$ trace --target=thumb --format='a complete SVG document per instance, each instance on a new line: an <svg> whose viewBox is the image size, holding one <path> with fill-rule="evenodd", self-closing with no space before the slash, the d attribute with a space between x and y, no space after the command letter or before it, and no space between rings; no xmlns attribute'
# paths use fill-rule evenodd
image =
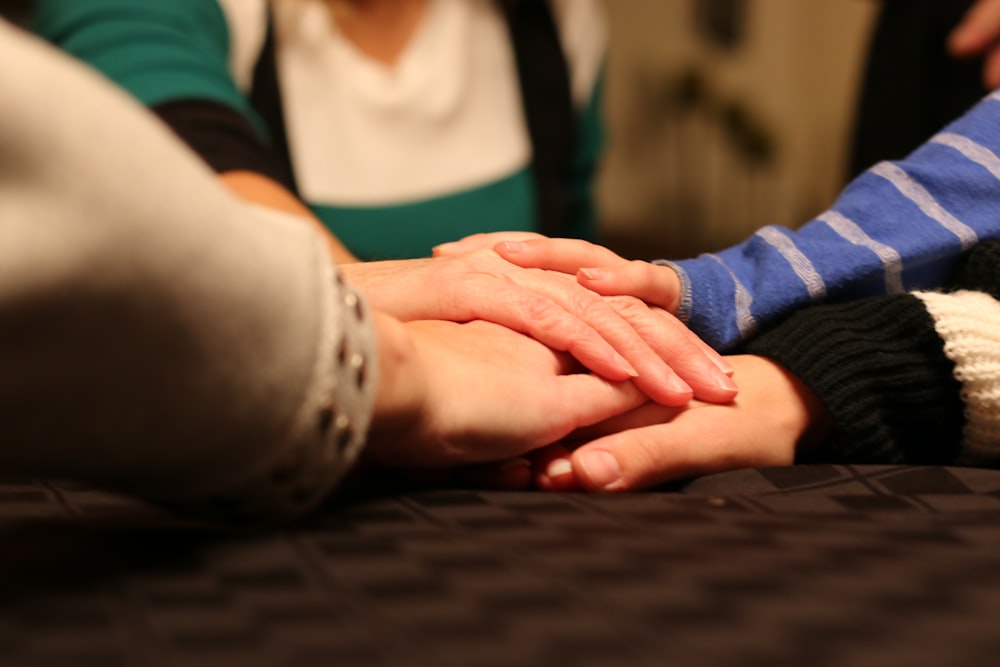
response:
<svg viewBox="0 0 1000 667"><path fill-rule="evenodd" d="M573 471L577 481L583 488L593 491L615 492L646 489L663 483L751 465L751 461L740 456L741 447L724 433L717 432L713 435L711 426L695 420L676 419L670 422L623 431L599 439L578 448L571 457ZM689 416L699 410L686 412Z"/></svg>

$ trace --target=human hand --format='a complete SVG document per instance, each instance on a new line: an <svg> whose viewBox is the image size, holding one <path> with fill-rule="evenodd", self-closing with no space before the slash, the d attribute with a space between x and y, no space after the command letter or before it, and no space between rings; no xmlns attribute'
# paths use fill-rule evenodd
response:
<svg viewBox="0 0 1000 667"><path fill-rule="evenodd" d="M511 459L556 441L577 430L631 410L648 399L630 382L614 383L581 370L571 358L508 328L482 321L463 323L436 321L399 322L378 314L380 380L366 457L374 463L396 467L446 467Z"/></svg>
<svg viewBox="0 0 1000 667"><path fill-rule="evenodd" d="M984 55L983 82L990 91L1000 86L1000 0L979 0L971 8L957 27L952 31L948 41L948 49L951 55L958 58L966 58Z"/></svg>
<svg viewBox="0 0 1000 667"><path fill-rule="evenodd" d="M675 314L680 298L680 279L672 268L643 261L625 259L607 248L578 239L550 238L538 234L518 232L501 232L489 234L476 234L436 248L435 256L447 256L483 248L491 248L509 262L525 268L535 268L573 274L581 285L603 296L631 296Z"/></svg>
<svg viewBox="0 0 1000 667"><path fill-rule="evenodd" d="M649 404L574 434L573 439L587 442L572 452L559 444L535 454L536 482L543 489L556 490L627 491L644 489L664 482L741 468L787 465L793 463L797 450L821 441L831 428L828 415L809 390L779 365L765 358L747 355L730 357L742 392L731 405L714 405L696 402L685 408L670 408Z"/></svg>
<svg viewBox="0 0 1000 667"><path fill-rule="evenodd" d="M427 259L351 264L341 267L346 277L367 295L372 306L405 321L443 319L459 322L486 320L529 335L553 349L568 352L588 368L613 382L634 379L637 386L656 402L667 405L683 405L693 397L712 402L729 402L736 393L736 386L728 376L728 364L679 321L630 297L607 299L578 284L572 276L557 272L518 267L491 250L482 249L460 254Z"/></svg>

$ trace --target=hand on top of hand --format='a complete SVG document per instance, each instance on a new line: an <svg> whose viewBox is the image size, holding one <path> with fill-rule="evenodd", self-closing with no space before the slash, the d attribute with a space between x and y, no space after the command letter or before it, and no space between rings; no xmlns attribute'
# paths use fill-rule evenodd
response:
<svg viewBox="0 0 1000 667"><path fill-rule="evenodd" d="M437 246L434 256L447 256L484 248L492 249L505 259L521 267L543 269L574 275L581 285L599 294L607 296L630 296L676 315L680 297L680 279L671 268L637 260L627 260L607 248L579 239L551 238L529 232L502 232L472 235L455 242Z"/></svg>
<svg viewBox="0 0 1000 667"><path fill-rule="evenodd" d="M728 402L737 394L736 386L728 375L728 364L673 316L628 295L605 298L578 283L572 276L556 271L520 267L490 249L479 249L439 257L415 260L347 264L341 267L346 277L366 294L372 306L402 320L443 319L459 322L490 321L527 334L555 350L566 351L591 370L612 381L631 380L654 401L666 405L684 405L692 398L712 402Z"/></svg>
<svg viewBox="0 0 1000 667"><path fill-rule="evenodd" d="M391 359L382 372L376 402L376 414L365 455L369 461L383 466L428 469L510 460L557 441L578 429L626 413L649 400L630 382L611 382L590 373L580 373L578 364L565 353L557 353L535 340L497 324L480 321L458 323L435 320L401 323L379 313L377 323L380 333L380 359Z"/></svg>

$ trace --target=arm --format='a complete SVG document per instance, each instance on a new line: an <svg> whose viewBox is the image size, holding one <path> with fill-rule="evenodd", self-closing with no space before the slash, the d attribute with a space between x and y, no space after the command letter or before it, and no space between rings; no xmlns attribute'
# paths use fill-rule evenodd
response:
<svg viewBox="0 0 1000 667"><path fill-rule="evenodd" d="M571 277L559 273L524 269L508 262L489 249L446 257L392 262L366 262L344 266L345 275L368 295L375 307L406 321L442 318L460 322L488 320L530 335L556 350L565 351L606 378L619 381L631 379L655 401L670 405L683 405L694 395L708 401L728 402L737 391L717 354L706 347L673 317L650 308L634 299L606 300L575 284Z"/></svg>
<svg viewBox="0 0 1000 667"><path fill-rule="evenodd" d="M263 174L245 170L233 170L220 174L222 182L235 194L243 200L307 219L323 234L331 256L336 262L344 264L359 261L336 237L331 234L323 224L308 208L303 202L280 183Z"/></svg>
<svg viewBox="0 0 1000 667"><path fill-rule="evenodd" d="M0 466L9 473L67 476L206 511L282 515L315 505L358 455L371 411L373 384L352 382L352 370L339 367L339 346L362 359L372 359L371 326L341 304L354 296L335 277L329 257L313 231L282 215L239 203L152 118L89 71L0 24L0 57L19 66L0 71L0 150L7 168L0 170L0 248L4 287L0 292L0 356L6 370L0 388L4 435ZM233 504L216 508L202 504L218 495ZM295 466L300 457L324 465ZM351 431L334 428L345 420L353 426Z"/></svg>
<svg viewBox="0 0 1000 667"><path fill-rule="evenodd" d="M128 491L200 515L248 519L294 515L314 506L333 488L368 440L368 457L384 465L444 465L509 458L558 439L577 428L632 408L646 400L629 382L616 384L583 373L566 357L508 329L487 323L401 322L370 308L339 276L317 233L283 215L241 203L216 184L210 173L140 108L82 68L0 23L0 57L20 65L0 71L0 151L8 168L0 170L0 273L4 273L0 293L0 412L4 413L0 468L3 473L67 477ZM93 160L91 145L102 145L101 160Z"/></svg>
<svg viewBox="0 0 1000 667"><path fill-rule="evenodd" d="M669 309L675 307L677 316L717 349L729 350L803 306L824 301L845 301L870 296L943 286L963 252L982 240L1000 237L1000 216L996 215L1000 177L1000 94L993 94L900 162L882 162L852 181L832 208L795 231L775 226L763 228L746 241L723 251L661 266L629 262L603 248L579 241L514 237L471 237L446 249L451 254L494 242L498 253L521 266L553 269L577 274L580 283L602 294L630 294Z"/></svg>
<svg viewBox="0 0 1000 667"><path fill-rule="evenodd" d="M150 108L219 174L224 183L241 198L305 218L325 234L335 260L342 262L358 261L293 193L289 173L271 144L266 128L237 82L240 74L233 71L230 63L236 40L247 37L234 35L218 1L150 3L133 0L89 0L85 3L68 0L43 0L36 5L33 22L35 31L68 53L90 64ZM259 13L263 30L263 3Z"/></svg>
<svg viewBox="0 0 1000 667"><path fill-rule="evenodd" d="M37 7L36 28L59 46L95 66L154 110L217 171L232 190L244 199L312 218L282 180L282 171L261 142L264 128L231 75L226 46L231 38L225 16L216 2L147 3L136 0L42 0ZM679 348L685 359L702 359L681 368L681 379L651 349L638 330L577 285L552 279L541 286L535 275L509 264L504 275L486 291L476 292L474 308L452 306L472 303L463 281L455 279L454 262L436 268L419 261L413 265L391 261L380 267L359 267L351 278L386 311L403 318L487 319L530 333L561 350L570 350L589 367L614 380L624 380L640 372L644 389L657 400L674 404L687 401L693 393L686 381L693 384L697 394L709 400L730 400L736 389L691 342ZM496 273L496 261L487 266L469 266L470 281ZM335 259L351 263L354 259L335 238L328 238ZM506 278L514 272L523 277L518 286Z"/></svg>
<svg viewBox="0 0 1000 667"><path fill-rule="evenodd" d="M951 292L920 292L807 309L750 343L748 350L770 357L801 378L813 390L833 417L835 428L830 445L835 458L855 462L985 465L1000 465L1000 345L1000 301L1000 242L988 241L977 246L961 263Z"/></svg>
<svg viewBox="0 0 1000 667"><path fill-rule="evenodd" d="M632 490L665 481L742 467L791 464L793 460L829 460L841 462L1000 466L1000 340L995 332L1000 331L1000 242L986 242L977 247L963 264L952 292L918 292L807 308L750 342L746 350L757 356L731 357L743 390L732 406L693 405L691 409L675 410L647 406L577 435L591 440L574 452L549 450L538 478L542 487L564 489L579 485L592 490Z"/></svg>

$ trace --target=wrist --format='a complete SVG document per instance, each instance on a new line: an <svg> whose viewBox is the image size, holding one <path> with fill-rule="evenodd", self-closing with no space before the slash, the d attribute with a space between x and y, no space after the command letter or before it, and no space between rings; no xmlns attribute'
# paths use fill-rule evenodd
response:
<svg viewBox="0 0 1000 667"><path fill-rule="evenodd" d="M377 311L373 317L377 339L377 349L380 369L372 421L369 433L366 457L376 462L385 462L387 449L398 445L401 439L415 442L420 423L426 412L426 399L428 387L428 377L413 338L405 325L397 319Z"/></svg>
<svg viewBox="0 0 1000 667"><path fill-rule="evenodd" d="M832 419L823 404L802 380L772 359L757 355L738 355L727 357L736 370L735 377L742 388L735 402L756 411L756 419L766 426L772 444L784 452L782 458L790 461L819 447L827 440L832 430Z"/></svg>
<svg viewBox="0 0 1000 667"><path fill-rule="evenodd" d="M829 439L833 428L833 421L828 411L812 390L798 377L776 362L765 358L765 359L775 370L781 376L787 398L783 403L789 406L796 424L796 452L800 455L816 450Z"/></svg>

